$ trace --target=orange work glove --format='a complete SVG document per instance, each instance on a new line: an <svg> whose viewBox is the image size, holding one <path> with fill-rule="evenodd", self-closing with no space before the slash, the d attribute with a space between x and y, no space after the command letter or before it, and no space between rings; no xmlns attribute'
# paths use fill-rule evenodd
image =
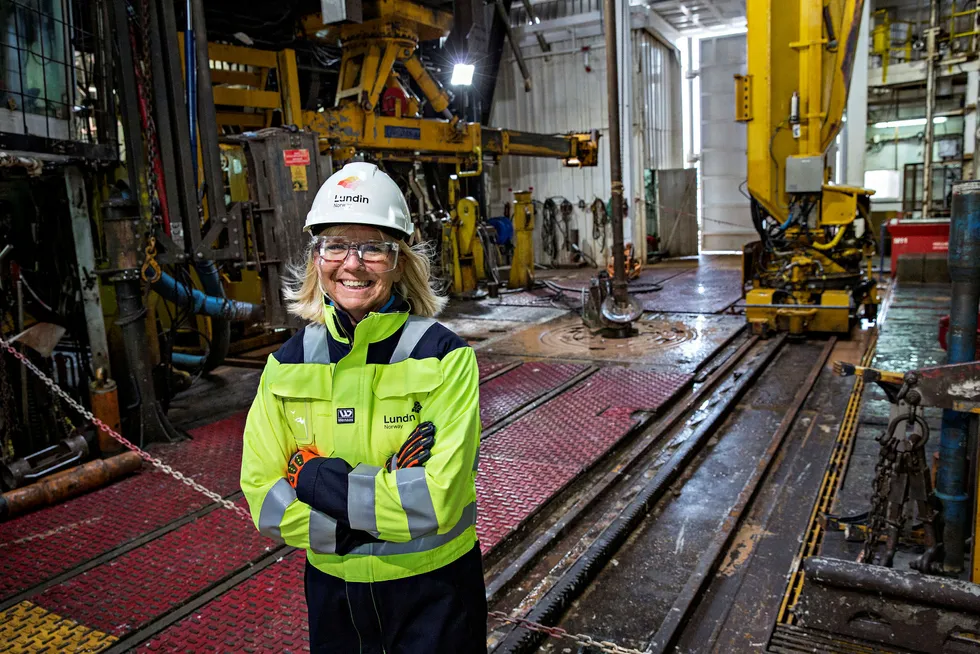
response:
<svg viewBox="0 0 980 654"><path fill-rule="evenodd" d="M299 474L303 466L310 460L319 456L312 452L304 450L299 450L290 458L287 465L286 478L289 484L295 489L297 485Z"/></svg>

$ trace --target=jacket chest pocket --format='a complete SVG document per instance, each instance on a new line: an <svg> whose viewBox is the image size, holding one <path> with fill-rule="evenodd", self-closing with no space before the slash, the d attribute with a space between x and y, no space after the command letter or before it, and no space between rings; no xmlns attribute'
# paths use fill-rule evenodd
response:
<svg viewBox="0 0 980 654"><path fill-rule="evenodd" d="M442 370L438 360L434 359L408 360L399 363L378 367L372 385L375 403L372 419L372 434L382 434L382 439L389 449L396 451L419 422L422 411L428 401L429 394L441 385L443 381Z"/></svg>
<svg viewBox="0 0 980 654"><path fill-rule="evenodd" d="M332 407L332 373L331 366L320 364L297 364L280 368L275 379L270 381L270 390L282 403L286 427L295 440L298 449L313 445L320 456L329 456L334 450L331 423L324 417L329 415Z"/></svg>

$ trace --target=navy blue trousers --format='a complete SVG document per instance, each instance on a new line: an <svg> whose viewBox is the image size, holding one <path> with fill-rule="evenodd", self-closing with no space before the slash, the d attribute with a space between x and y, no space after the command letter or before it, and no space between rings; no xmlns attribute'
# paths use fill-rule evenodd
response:
<svg viewBox="0 0 980 654"><path fill-rule="evenodd" d="M472 550L452 563L433 571L398 580L370 583L350 583L319 571L307 561L305 575L305 591L309 614L311 653L319 654L465 654L486 652L487 606L480 548L478 543Z"/></svg>

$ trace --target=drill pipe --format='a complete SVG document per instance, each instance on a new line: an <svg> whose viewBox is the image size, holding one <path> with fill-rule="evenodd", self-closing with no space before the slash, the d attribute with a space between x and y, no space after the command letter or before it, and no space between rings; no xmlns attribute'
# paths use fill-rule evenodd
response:
<svg viewBox="0 0 980 654"><path fill-rule="evenodd" d="M954 183L953 191L948 258L948 266L952 284L949 339L947 353L947 364L975 361L976 349L977 315L980 307L980 181ZM949 572L957 572L963 569L966 533L968 527L970 504L967 492L967 443L970 421L969 414L944 409L942 421L936 495L942 500L944 519L944 569Z"/></svg>
<svg viewBox="0 0 980 654"><path fill-rule="evenodd" d="M31 485L5 493L0 498L0 521L41 507L58 503L107 484L113 480L135 471L141 467L142 459L134 452L125 452L103 460L97 460L56 474L46 479Z"/></svg>

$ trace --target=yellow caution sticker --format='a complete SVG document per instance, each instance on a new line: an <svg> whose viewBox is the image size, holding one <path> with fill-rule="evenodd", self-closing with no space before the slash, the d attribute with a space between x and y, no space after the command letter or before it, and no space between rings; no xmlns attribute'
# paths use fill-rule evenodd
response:
<svg viewBox="0 0 980 654"><path fill-rule="evenodd" d="M292 187L294 192L308 191L309 189L308 185L307 170L305 165L290 165L289 167L292 181Z"/></svg>
<svg viewBox="0 0 980 654"><path fill-rule="evenodd" d="M119 639L115 636L82 625L75 621L49 611L29 601L23 601L0 613L0 641L4 653L22 653L46 651L55 652L99 652L107 649Z"/></svg>

